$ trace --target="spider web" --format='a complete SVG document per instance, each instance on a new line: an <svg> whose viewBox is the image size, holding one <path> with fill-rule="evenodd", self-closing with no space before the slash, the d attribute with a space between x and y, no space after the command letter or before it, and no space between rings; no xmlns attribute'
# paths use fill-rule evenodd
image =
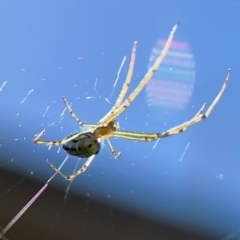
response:
<svg viewBox="0 0 240 240"><path fill-rule="evenodd" d="M164 212L159 206L159 200L163 206L181 196L181 190L176 191L175 184L181 177L176 163L168 161L172 159L183 161L189 148L190 142L180 139L171 141L176 146L174 152L170 150L170 156L165 153L169 151L169 146L166 141L161 141L161 148L167 150L156 151L152 154L151 148L156 149L158 145L154 143L145 143L141 146L139 143L129 142L122 144L121 150L126 153L116 165L114 158L103 150L94 163L95 165L79 178L75 179L73 183L64 182L59 175L51 182L52 186L56 186L61 190L61 194L52 209L50 220L45 217L43 223L48 225L51 233L58 228L70 197L74 194L85 195L87 199L86 202L81 202L84 213L92 212L91 202L95 198L108 203L109 207L106 214L111 215L111 228L116 223L114 219L114 207L126 206L133 211L140 211L147 215L150 208L153 219L158 215L164 216ZM61 93L49 92L45 94L45 90L51 88L51 80L46 76L42 76L37 79L36 84L27 82L26 87L18 90L11 81L7 79L7 84L1 87L0 98L1 102L9 102L9 109L14 109L14 112L0 110L0 116L4 115L6 119L12 119L10 128L6 123L2 123L2 132L0 137L1 151L8 154L3 155L1 163L1 169L5 168L23 174L19 178L8 185L1 188L0 193L0 204L11 208L13 217L42 187L53 173L46 162L47 158L57 166L67 157L62 148L37 146L31 143L35 133L46 127L47 134L43 137L61 139L71 132L78 131L79 127L68 114L61 100ZM96 74L88 81L78 84L72 84L59 89L65 96L65 90L69 94L73 109L80 113L80 117L86 118L86 122L97 122L114 102L114 94L111 99L111 93L118 88L118 77L111 82L107 88L104 78ZM136 125L135 121L131 124L133 116L140 115L136 107L141 100L131 108L132 113L126 112L120 117L121 129L129 128L141 131L147 129L154 132L160 126L155 124L147 124L152 115L148 111L147 121L137 119L138 122L143 121L142 125ZM42 182L38 188L30 189L28 198L21 203L19 198L23 193L19 190L27 181L37 179ZM68 160L64 167L64 171L71 173L77 165L78 161L73 158ZM25 80L28 73L28 67L18 70ZM3 229L7 221L0 218L0 224ZM56 68L56 72L64 72L65 66ZM219 181L223 180L222 171L216 177ZM101 111L95 114L96 105ZM174 211L171 218L177 220ZM144 106L141 113L146 116ZM140 80L135 73L136 83ZM124 179L115 178L120 174ZM38 204L42 196L33 205ZM6 128L12 131L4 131ZM167 199L170 195L173 199ZM145 212L141 209L145 206ZM145 174L139 176L140 172ZM49 191L54 191L51 187ZM173 206L178 204L173 202ZM8 200L7 204L4 199ZM178 227L182 226L177 223ZM16 208L12 207L16 204Z"/></svg>
<svg viewBox="0 0 240 240"><path fill-rule="evenodd" d="M21 148L31 137L27 136L22 137L23 131L18 131L24 127L23 118L26 114L31 116L35 115L34 118L40 119L40 126L46 128L47 133L51 133L51 129L64 134L63 122L66 115L66 108L63 108L64 105L60 106L60 100L52 100L52 103L43 108L42 111L30 114L25 111L31 104L32 98L34 98L34 92L39 92L36 87L36 91L32 87L19 102L20 105L15 113L11 113L11 118L13 118L15 123L14 130L15 134L6 137L4 136L0 137L0 144L1 150L6 152L10 149L11 145L15 145L17 148ZM1 161L1 168L5 168L17 171L18 173L21 172L24 176L21 178L11 186L6 188L0 195L0 199L13 192L17 187L30 178L35 178L40 179L49 175L50 169L44 174L35 167L27 163L23 164L20 158L13 154L12 153L11 160L9 160L9 156L3 157L3 161ZM0 237L3 239L8 239L3 236L25 212L43 192L48 186L55 176L57 174L53 174L47 181L45 184L20 212L5 227L1 229ZM108 97L102 97L98 91L97 86L99 80L96 76L94 80L94 85L92 91L92 96L86 92L81 96L77 96L74 100L85 99L88 101L94 99L96 102L96 99L104 100L104 103L111 104ZM63 198L62 203L57 210L56 215L51 227L52 231L55 223L59 217L62 209L67 198L73 181L70 181L65 188L65 194ZM52 148L50 146L46 148L55 155L57 153L60 159L63 158L63 152L60 147L56 148ZM37 163L36 156L39 152L39 146L34 147L27 153L32 152L32 158L36 160L35 164ZM0 92L6 91L6 96L11 89L7 89L6 85L8 81L4 81L0 89ZM115 88L123 65L122 61L121 67L118 71L117 76L113 88L111 96L112 97ZM79 164L79 159L73 169L75 172ZM47 84L47 78L40 78L40 80ZM26 69L22 67L21 72L27 73ZM68 157L63 160L61 167L64 165ZM89 192L84 192L89 199L90 195ZM111 198L111 194L106 194L107 199ZM74 84L73 87L76 88L78 84ZM62 69L62 67L58 67L58 71ZM91 177L91 174L87 174L88 177ZM28 168L33 169L29 172ZM59 114L55 115L58 110ZM81 126L80 130L84 130ZM17 106L17 101L14 102ZM2 98L7 97L3 95ZM79 131L77 128L75 131Z"/></svg>

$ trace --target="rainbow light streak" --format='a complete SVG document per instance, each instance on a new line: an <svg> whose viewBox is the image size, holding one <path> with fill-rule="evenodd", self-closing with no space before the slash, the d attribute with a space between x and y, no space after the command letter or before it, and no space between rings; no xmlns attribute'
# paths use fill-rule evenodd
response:
<svg viewBox="0 0 240 240"><path fill-rule="evenodd" d="M0 237L2 237L13 225L24 213L32 204L45 189L47 188L48 184L47 182L38 192L24 207L12 220L8 223L4 229L3 228L0 234ZM56 175L55 173L54 175Z"/></svg>
<svg viewBox="0 0 240 240"><path fill-rule="evenodd" d="M6 233L17 221L26 211L34 202L43 192L48 186L48 185L56 175L57 173L56 171L48 180L46 183L34 196L22 209L8 224L4 227L0 233L0 238L4 239L3 238L3 237ZM68 158L68 156L67 156L59 167L58 169L60 170L65 163Z"/></svg>
<svg viewBox="0 0 240 240"><path fill-rule="evenodd" d="M185 51L189 50L189 47L187 43L178 41L173 41L171 44L171 49L175 49L179 50L179 49L184 51L185 49ZM164 46L166 44L167 40L165 39L160 39L159 38L158 43L160 46Z"/></svg>
<svg viewBox="0 0 240 240"><path fill-rule="evenodd" d="M147 104L153 109L154 113L162 119L164 113L164 116L173 114L180 110L183 110L187 105L191 97L194 83L195 75L195 66L194 55L190 52L190 48L188 43L177 41L173 41L169 50L161 65L147 85L146 88ZM162 50L166 41L165 39L159 39L152 50L149 63L150 68Z"/></svg>

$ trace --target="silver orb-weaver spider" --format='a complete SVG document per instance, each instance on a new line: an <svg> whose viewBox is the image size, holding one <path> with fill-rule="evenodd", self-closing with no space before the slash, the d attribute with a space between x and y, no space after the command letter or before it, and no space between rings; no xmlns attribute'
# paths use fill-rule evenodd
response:
<svg viewBox="0 0 240 240"><path fill-rule="evenodd" d="M98 124L85 124L79 119L73 111L65 98L63 96L63 100L70 114L78 123L80 125L88 128L88 130L71 134L62 140L58 141L49 141L39 140L46 131L42 131L34 140L34 143L38 144L55 145L63 145L64 150L70 154L81 158L88 157L88 158L84 165L79 170L68 176L63 173L53 165L49 163L52 168L66 179L71 180L85 171L89 167L95 156L100 151L100 145L99 141L102 139L106 139L112 153L117 159L120 155L120 153L116 153L109 139L111 137L121 138L138 141L152 141L157 139L166 137L183 132L190 126L195 124L203 120L208 117L221 97L225 89L230 76L230 68L228 71L226 79L218 95L204 114L202 113L206 104L205 103L193 118L186 122L180 125L161 133L144 133L116 130L118 129L118 125L115 119L126 110L126 109L136 97L151 78L165 57L169 49L175 33L178 27L177 23L172 29L164 48L159 56L136 88L124 102L122 102L128 90L130 82L132 77L135 60L135 55L137 44L138 43L134 41L129 68L126 79L119 96L115 104L109 112L100 120Z"/></svg>

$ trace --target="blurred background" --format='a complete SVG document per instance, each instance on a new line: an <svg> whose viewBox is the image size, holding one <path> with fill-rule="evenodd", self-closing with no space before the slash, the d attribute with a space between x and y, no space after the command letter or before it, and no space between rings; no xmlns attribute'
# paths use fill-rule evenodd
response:
<svg viewBox="0 0 240 240"><path fill-rule="evenodd" d="M57 174L47 189L5 235L7 239L223 239L240 239L240 185L239 140L240 130L239 93L240 89L239 48L240 1L202 1L150 0L146 1L128 0L117 1L99 0L64 1L24 1L0 1L0 8L0 225L3 229L10 221L46 182L54 174L47 161L59 166L67 155L61 148L35 145L32 141L36 134L46 128L45 140L60 140L69 134L80 129L78 125L65 110L61 97L65 96L78 116L86 123L97 123L110 109L117 99L127 72L133 41L138 41L136 64L129 92L133 91L161 50L174 24L180 23L171 48L164 62L149 83L131 105L118 119L121 129L142 132L161 132L180 124L194 116L204 102L210 105L222 87L229 67L233 71L225 93L208 119L190 128L184 133L153 142L138 142L121 139L112 139L115 150L122 153L121 158L115 160L105 143L87 171L75 179L71 185ZM62 170L69 175L75 167L80 168L85 160L70 156ZM127 59L115 88L115 79L122 60L126 54Z"/></svg>

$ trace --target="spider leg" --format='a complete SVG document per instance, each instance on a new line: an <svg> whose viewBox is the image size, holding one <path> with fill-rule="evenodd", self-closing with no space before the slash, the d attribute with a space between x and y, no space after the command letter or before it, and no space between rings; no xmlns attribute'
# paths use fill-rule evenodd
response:
<svg viewBox="0 0 240 240"><path fill-rule="evenodd" d="M74 139L74 138L79 136L82 132L80 133L79 131L79 134L73 135L74 136L67 139L56 141L50 141L38 140L45 134L45 130L43 130L33 141L34 143L39 144L54 145L58 145L56 146L62 145ZM86 124L81 121L76 115L71 108L65 97L62 98L68 111L72 117L76 120L78 124L84 127L90 127L88 128L95 127L97 126L94 124Z"/></svg>
<svg viewBox="0 0 240 240"><path fill-rule="evenodd" d="M44 134L45 132L45 130L44 130L32 141L37 144L53 145L59 146L60 145L64 145L66 143L71 141L81 135L85 133L83 132L79 132L68 138L66 138L62 140L57 141L53 141L39 140ZM85 131L88 132L90 131Z"/></svg>
<svg viewBox="0 0 240 240"><path fill-rule="evenodd" d="M111 111L111 112L108 117L103 121L105 122L100 122L100 124L108 123L109 122L117 118L122 112L126 110L126 109L136 97L147 83L148 82L159 67L167 53L170 47L175 33L177 29L179 24L176 24L172 29L172 30L162 51L159 57L158 57L153 65L148 71L144 77L136 88L128 98L122 103L120 107L119 107L115 110Z"/></svg>
<svg viewBox="0 0 240 240"><path fill-rule="evenodd" d="M33 141L35 143L37 143L41 141L42 140L38 140L45 134L45 130L42 131L42 133L41 131Z"/></svg>
<svg viewBox="0 0 240 240"><path fill-rule="evenodd" d="M108 138L106 139L110 148L111 152L115 158L119 158L121 154L121 152L116 153L109 139Z"/></svg>
<svg viewBox="0 0 240 240"><path fill-rule="evenodd" d="M203 105L194 117L195 118L202 114L203 111L206 105L206 103L203 104Z"/></svg>
<svg viewBox="0 0 240 240"><path fill-rule="evenodd" d="M106 122L108 118L108 116L118 108L122 102L129 88L129 84L130 84L132 78L135 61L136 57L137 41L135 41L133 46L132 51L131 58L127 75L126 80L123 85L122 89L117 100L115 104L112 108L100 121L102 123Z"/></svg>
<svg viewBox="0 0 240 240"><path fill-rule="evenodd" d="M226 79L219 93L205 113L206 114L202 114L204 108L206 104L203 104L203 105L196 115L190 120L180 125L170 129L168 131L161 133L152 133L154 134L148 133L129 132L125 131L118 131L114 132L113 136L120 138L129 139L129 140L146 141L152 141L159 138L163 138L172 135L180 133L184 131L190 126L195 124L207 118L210 114L216 105L223 94L223 93L226 88L230 75L231 69L228 69L228 73L227 74Z"/></svg>
<svg viewBox="0 0 240 240"><path fill-rule="evenodd" d="M81 121L73 111L66 99L67 98L63 97L62 98L67 109L69 113L77 122L80 126L87 127L94 127L97 125L93 124L86 124Z"/></svg>
<svg viewBox="0 0 240 240"><path fill-rule="evenodd" d="M223 93L225 90L230 77L231 69L228 69L228 73L227 74L226 79L222 87L222 88L217 96L206 112L204 115L204 118L207 118L210 114L217 103L223 94Z"/></svg>
<svg viewBox="0 0 240 240"><path fill-rule="evenodd" d="M59 169L49 162L48 162L51 168L54 170L67 180L71 181L72 180L79 175L84 172L85 172L92 162L95 156L96 155L91 155L93 156L89 157L82 167L83 168L81 168L77 171L70 175L66 175L59 170Z"/></svg>

